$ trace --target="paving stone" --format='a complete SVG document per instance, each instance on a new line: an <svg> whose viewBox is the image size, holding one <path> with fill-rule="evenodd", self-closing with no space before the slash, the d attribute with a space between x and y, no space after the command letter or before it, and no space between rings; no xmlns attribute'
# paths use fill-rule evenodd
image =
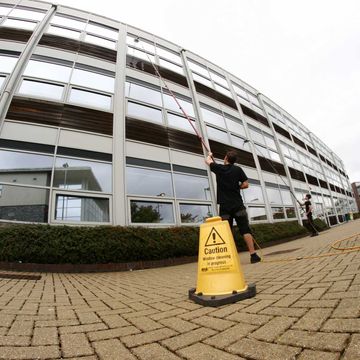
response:
<svg viewBox="0 0 360 360"><path fill-rule="evenodd" d="M129 319L130 322L139 329L145 332L148 331L159 329L164 327L162 324L155 321L148 317L135 317L137 318L133 318Z"/></svg>
<svg viewBox="0 0 360 360"><path fill-rule="evenodd" d="M60 334L64 334L81 333L91 332L93 331L109 329L108 328L105 324L101 323L96 323L94 324L80 325L74 326L70 326L60 327L59 330Z"/></svg>
<svg viewBox="0 0 360 360"><path fill-rule="evenodd" d="M31 336L33 331L34 323L34 321L19 321L15 320L10 328L8 332L8 335L16 335Z"/></svg>
<svg viewBox="0 0 360 360"><path fill-rule="evenodd" d="M297 317L299 318L303 316L307 311L307 309L301 308L291 308L277 307L273 307L271 306L261 311L259 314L268 315L278 316Z"/></svg>
<svg viewBox="0 0 360 360"><path fill-rule="evenodd" d="M267 323L255 331L250 334L249 337L254 338L258 340L263 340L269 342L273 342L277 338L297 320L294 318L284 317L276 317L271 320Z"/></svg>
<svg viewBox="0 0 360 360"><path fill-rule="evenodd" d="M312 332L296 330L287 330L278 340L278 342L283 344L304 347L316 350L341 351L345 348L347 339L349 338L349 335L347 334L316 332Z"/></svg>
<svg viewBox="0 0 360 360"><path fill-rule="evenodd" d="M85 334L81 333L77 334L60 334L61 345L62 351L65 357L83 356L88 355L92 355L94 352L87 339Z"/></svg>
<svg viewBox="0 0 360 360"><path fill-rule="evenodd" d="M305 349L300 355L297 359L298 360L336 360L340 359L340 353L338 352L334 353L332 352L328 352L316 351ZM355 359L356 358L352 359L355 360Z"/></svg>
<svg viewBox="0 0 360 360"><path fill-rule="evenodd" d="M126 320L125 320L119 315L102 315L101 318L104 323L110 328L116 328L130 325L130 323ZM141 317L142 319L145 317Z"/></svg>
<svg viewBox="0 0 360 360"><path fill-rule="evenodd" d="M360 332L360 318L357 318L353 319L330 319L326 321L321 330L323 331L344 332Z"/></svg>
<svg viewBox="0 0 360 360"><path fill-rule="evenodd" d="M338 299L353 298L357 298L357 300L360 296L360 291L349 291L345 292L336 292L324 294L323 299Z"/></svg>
<svg viewBox="0 0 360 360"><path fill-rule="evenodd" d="M209 316L203 316L196 319L193 319L192 322L198 325L216 330L222 331L236 324L232 321L216 318Z"/></svg>
<svg viewBox="0 0 360 360"><path fill-rule="evenodd" d="M292 307L314 308L334 308L337 306L338 302L338 300L300 300L293 304Z"/></svg>
<svg viewBox="0 0 360 360"><path fill-rule="evenodd" d="M254 339L248 339L244 338L237 342L227 348L227 350L231 352L247 358L259 360L294 360L297 354L301 352L301 348L269 343L258 341Z"/></svg>
<svg viewBox="0 0 360 360"><path fill-rule="evenodd" d="M324 295L327 290L327 288L313 288L305 295L300 299L303 300L315 300L319 299Z"/></svg>
<svg viewBox="0 0 360 360"><path fill-rule="evenodd" d="M296 329L312 331L316 331L320 330L321 327L324 322L330 317L332 310L332 309L327 308L323 309L320 308L316 309L310 309L297 323L292 326L293 329Z"/></svg>
<svg viewBox="0 0 360 360"><path fill-rule="evenodd" d="M353 334L351 337L351 339L348 347L345 352L343 357L342 360L351 360L360 359L360 334Z"/></svg>
<svg viewBox="0 0 360 360"><path fill-rule="evenodd" d="M272 306L279 307L288 307L292 305L294 303L300 298L302 297L302 294L291 294L286 296L280 300L272 304Z"/></svg>
<svg viewBox="0 0 360 360"><path fill-rule="evenodd" d="M93 312L88 312L84 313L80 312L77 312L77 315L79 319L81 325L90 324L101 322L101 319Z"/></svg>
<svg viewBox="0 0 360 360"><path fill-rule="evenodd" d="M163 328L161 329L155 330L139 334L138 334L122 337L122 342L128 347L133 347L163 340L173 336L177 334L177 332L167 328Z"/></svg>
<svg viewBox="0 0 360 360"><path fill-rule="evenodd" d="M110 340L97 341L93 343L95 351L101 360L112 360L116 359L127 360L136 360L136 357L117 339L112 339Z"/></svg>
<svg viewBox="0 0 360 360"><path fill-rule="evenodd" d="M179 360L183 359L179 357L162 346L157 343L152 343L154 344L149 344L135 348L132 349L133 353L141 360Z"/></svg>
<svg viewBox="0 0 360 360"><path fill-rule="evenodd" d="M9 336L0 336L0 346L25 346L30 345L31 337L29 336L17 336L13 335ZM1 353L1 349L0 347L0 351Z"/></svg>
<svg viewBox="0 0 360 360"><path fill-rule="evenodd" d="M242 311L244 311L248 313L253 313L255 314L266 308L276 302L276 300L261 300L256 303L248 307L247 307Z"/></svg>
<svg viewBox="0 0 360 360"><path fill-rule="evenodd" d="M259 326L242 323L243 324L238 324L228 329L206 339L202 341L207 344L221 349L225 349L228 346L246 336L259 327Z"/></svg>
<svg viewBox="0 0 360 360"><path fill-rule="evenodd" d="M45 345L57 345L59 342L58 336L58 332L56 327L50 328L52 327L47 327L45 328L36 328L35 327L32 341L32 345L36 346Z"/></svg>
<svg viewBox="0 0 360 360"><path fill-rule="evenodd" d="M184 333L195 329L199 327L199 325L193 323L176 317L171 317L173 318L168 318L160 320L159 321L161 324L178 332L179 333Z"/></svg>
<svg viewBox="0 0 360 360"><path fill-rule="evenodd" d="M60 352L58 346L47 346L29 347L22 346L18 347L1 347L0 355L0 359L10 360L14 359L19 360L28 359L26 360L43 359L56 359L60 357Z"/></svg>
<svg viewBox="0 0 360 360"><path fill-rule="evenodd" d="M229 320L237 322L241 322L256 325L262 325L266 323L274 317L270 316L257 314L250 314L239 312L237 312L225 318Z"/></svg>
<svg viewBox="0 0 360 360"><path fill-rule="evenodd" d="M236 355L230 354L224 351L215 348L205 344L199 343L198 344L194 344L188 347L178 350L177 353L189 360L220 360L218 359L225 360L242 360Z"/></svg>
<svg viewBox="0 0 360 360"><path fill-rule="evenodd" d="M210 337L216 333L214 330L205 328L200 328L189 332L171 337L171 338L161 341L161 344L174 351L181 348L191 345L197 342L199 342L209 337Z"/></svg>

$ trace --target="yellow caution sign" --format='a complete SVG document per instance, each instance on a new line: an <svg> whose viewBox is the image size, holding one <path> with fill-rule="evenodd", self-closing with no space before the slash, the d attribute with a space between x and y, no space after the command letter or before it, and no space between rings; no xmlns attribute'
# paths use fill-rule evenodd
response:
<svg viewBox="0 0 360 360"><path fill-rule="evenodd" d="M196 289L189 289L189 298L202 305L211 306L219 306L224 304L236 302L240 300L252 297L256 295L256 288L254 284L247 285L245 281L236 247L228 221L224 221L219 217L207 218L205 223L200 226L198 265L198 276Z"/></svg>

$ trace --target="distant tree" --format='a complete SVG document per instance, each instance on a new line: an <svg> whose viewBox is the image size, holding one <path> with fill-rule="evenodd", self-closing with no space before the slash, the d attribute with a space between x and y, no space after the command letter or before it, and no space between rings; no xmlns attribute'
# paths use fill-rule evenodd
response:
<svg viewBox="0 0 360 360"><path fill-rule="evenodd" d="M158 209L154 209L152 205L143 205L139 206L137 203L133 202L131 204L131 216L132 222L137 223L156 223L160 222L163 218L162 218Z"/></svg>
<svg viewBox="0 0 360 360"><path fill-rule="evenodd" d="M186 223L191 223L198 222L196 221L198 216L196 215L194 216L190 213L185 214L181 213L181 222Z"/></svg>

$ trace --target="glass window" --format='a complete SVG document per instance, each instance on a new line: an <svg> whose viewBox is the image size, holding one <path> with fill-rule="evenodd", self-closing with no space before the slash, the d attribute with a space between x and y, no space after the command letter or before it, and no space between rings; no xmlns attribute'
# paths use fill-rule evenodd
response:
<svg viewBox="0 0 360 360"><path fill-rule="evenodd" d="M193 76L193 80L203 84L207 86L208 87L212 88L212 82L206 78L195 73L193 73L192 76Z"/></svg>
<svg viewBox="0 0 360 360"><path fill-rule="evenodd" d="M207 178L188 175L182 174L174 173L175 190L177 198L197 199L206 200L211 200L210 192L209 183Z"/></svg>
<svg viewBox="0 0 360 360"><path fill-rule="evenodd" d="M131 209L131 223L174 223L174 215L172 203L157 202L141 201L136 201L132 200L130 203Z"/></svg>
<svg viewBox="0 0 360 360"><path fill-rule="evenodd" d="M2 193L0 199L0 219L5 220L21 221L43 223L48 221L49 190L44 189L7 185L2 185Z"/></svg>
<svg viewBox="0 0 360 360"><path fill-rule="evenodd" d="M24 72L24 75L34 77L46 79L55 81L68 82L69 80L72 68L68 66L65 66L57 64L40 61L34 60L30 60L28 63Z"/></svg>
<svg viewBox="0 0 360 360"><path fill-rule="evenodd" d="M240 149L242 149L246 151L251 152L250 144L249 142L245 142L245 139L243 138L238 137L233 135L231 135L231 141L234 146Z"/></svg>
<svg viewBox="0 0 360 360"><path fill-rule="evenodd" d="M173 96L167 94L163 94L164 107L166 108L177 112L182 113L182 112L178 105L173 97ZM195 117L194 109L192 103L189 101L184 100L178 97L177 97L175 93L174 95L176 99L183 109L188 116Z"/></svg>
<svg viewBox="0 0 360 360"><path fill-rule="evenodd" d="M214 87L217 91L231 98L232 98L231 92L227 89L219 85L215 84Z"/></svg>
<svg viewBox="0 0 360 360"><path fill-rule="evenodd" d="M44 18L45 14L46 13L35 11L33 11L15 8L11 11L10 16L13 17L24 19L28 19L33 20L40 21Z"/></svg>
<svg viewBox="0 0 360 360"><path fill-rule="evenodd" d="M261 186L253 184L249 184L249 188L242 190L242 195L245 203L250 204L264 203L263 195L262 191Z"/></svg>
<svg viewBox="0 0 360 360"><path fill-rule="evenodd" d="M54 24L60 25L62 26L71 28L79 30L84 30L86 25L86 23L84 19L80 19L80 18L77 19L59 15L56 15L52 18L51 23Z"/></svg>
<svg viewBox="0 0 360 360"><path fill-rule="evenodd" d="M84 222L109 222L109 199L104 198L90 197L73 196L67 195L62 195L58 194L56 197L55 220L65 221Z"/></svg>
<svg viewBox="0 0 360 360"><path fill-rule="evenodd" d="M79 39L81 34L81 32L64 28L58 27L59 26L50 25L47 31L47 33L59 36L75 39Z"/></svg>
<svg viewBox="0 0 360 360"><path fill-rule="evenodd" d="M270 205L271 204L281 204L282 202L280 194L280 190L278 188L266 187L266 190Z"/></svg>
<svg viewBox="0 0 360 360"><path fill-rule="evenodd" d="M109 92L114 93L114 85L115 81L114 77L112 77L97 73L83 70L79 69L74 69L71 79L71 83L91 88Z"/></svg>
<svg viewBox="0 0 360 360"><path fill-rule="evenodd" d="M277 150L276 145L273 137L266 135L264 135L266 145L270 148Z"/></svg>
<svg viewBox="0 0 360 360"><path fill-rule="evenodd" d="M174 127L180 128L187 131L192 132L194 131L193 127L190 124L188 119L184 117L179 116L169 113L167 113L168 125ZM196 125L194 121L191 121L191 122L195 129L196 129Z"/></svg>
<svg viewBox="0 0 360 360"><path fill-rule="evenodd" d="M267 218L265 207L252 207L250 205L247 209L248 216L250 221L253 221L266 220Z"/></svg>
<svg viewBox="0 0 360 360"><path fill-rule="evenodd" d="M235 121L236 120L232 120L226 117L226 123L229 131L245 136L246 136L244 125L242 124L241 120Z"/></svg>
<svg viewBox="0 0 360 360"><path fill-rule="evenodd" d="M18 93L24 95L32 95L37 97L41 97L61 101L62 97L64 86L57 85L46 83L29 80L23 80L19 89Z"/></svg>
<svg viewBox="0 0 360 360"><path fill-rule="evenodd" d="M286 207L285 209L287 219L288 218L296 218L295 208L291 207Z"/></svg>
<svg viewBox="0 0 360 360"><path fill-rule="evenodd" d="M131 117L146 119L146 120L161 124L163 121L162 116L162 112L160 109L156 109L151 107L135 103L129 101L128 104L127 110L127 114Z"/></svg>
<svg viewBox="0 0 360 360"><path fill-rule="evenodd" d="M226 79L220 75L219 75L214 72L210 70L210 76L214 82L215 82L221 85L226 88L230 87L229 86Z"/></svg>
<svg viewBox="0 0 360 360"><path fill-rule="evenodd" d="M66 189L75 189L70 186L75 185L76 189L96 191L107 192L112 192L112 168L111 164L102 163L98 162L57 157L55 167L53 186L56 187Z"/></svg>
<svg viewBox="0 0 360 360"><path fill-rule="evenodd" d="M38 23L28 21L11 19L7 18L2 24L4 26L10 27L19 28L27 30L34 30L37 24Z"/></svg>
<svg viewBox="0 0 360 360"><path fill-rule="evenodd" d="M253 104L261 108L261 105L257 97L254 95L250 93L248 93L249 98L252 104Z"/></svg>
<svg viewBox="0 0 360 360"><path fill-rule="evenodd" d="M155 61L155 57L152 55L146 52L130 47L128 47L128 54L135 57L146 61L151 61L153 64Z"/></svg>
<svg viewBox="0 0 360 360"><path fill-rule="evenodd" d="M202 223L206 220L205 219L212 216L212 212L211 207L210 205L196 204L180 204L180 211L181 223Z"/></svg>
<svg viewBox="0 0 360 360"><path fill-rule="evenodd" d="M204 121L211 124L215 125L219 127L226 128L225 123L224 117L220 114L202 107L201 106L201 111L203 115Z"/></svg>
<svg viewBox="0 0 360 360"><path fill-rule="evenodd" d="M229 140L228 135L226 132L213 128L209 126L206 126L208 137L214 140L224 143L229 143Z"/></svg>
<svg viewBox="0 0 360 360"><path fill-rule="evenodd" d="M6 77L2 76L0 76L0 89L1 91L5 82Z"/></svg>
<svg viewBox="0 0 360 360"><path fill-rule="evenodd" d="M285 217L284 213L284 209L281 207L273 207L271 208L273 219L284 219Z"/></svg>
<svg viewBox="0 0 360 360"><path fill-rule="evenodd" d="M146 41L137 37L131 36L127 36L127 41L126 39L127 44L140 49L144 50L153 54L155 54L155 49L154 44ZM139 41L135 41L136 38Z"/></svg>
<svg viewBox="0 0 360 360"><path fill-rule="evenodd" d="M160 66L164 67L177 73L182 74L183 74L183 70L181 66L175 64L166 60L160 58L159 61Z"/></svg>
<svg viewBox="0 0 360 360"><path fill-rule="evenodd" d="M293 201L292 200L292 196L289 190L287 190L281 189L281 191L282 203L286 205L292 205Z"/></svg>
<svg viewBox="0 0 360 360"><path fill-rule="evenodd" d="M160 92L140 85L131 83L127 83L128 85L126 91L127 89L125 96L142 101L147 103L156 105L162 107L162 101Z"/></svg>
<svg viewBox="0 0 360 360"><path fill-rule="evenodd" d="M280 157L278 153L273 151L269 150L270 156L271 159L280 163L281 163Z"/></svg>
<svg viewBox="0 0 360 360"><path fill-rule="evenodd" d="M116 43L113 41L102 38L94 35L86 34L85 37L84 41L97 45L108 48L112 49L116 49Z"/></svg>
<svg viewBox="0 0 360 360"><path fill-rule="evenodd" d="M234 84L233 85L234 89L237 94L241 97L247 100L248 100L248 95L245 89L241 87Z"/></svg>
<svg viewBox="0 0 360 360"><path fill-rule="evenodd" d="M157 52L158 56L162 57L178 64L182 64L181 58L179 55L172 52L164 49L158 46L157 48Z"/></svg>
<svg viewBox="0 0 360 360"><path fill-rule="evenodd" d="M253 141L260 143L264 145L265 145L265 141L263 136L261 132L257 131L254 129L249 127L249 129L250 135Z"/></svg>
<svg viewBox="0 0 360 360"><path fill-rule="evenodd" d="M0 150L0 182L13 182L32 185L43 186L49 186L53 162L53 157L51 156L42 155L27 153Z"/></svg>
<svg viewBox="0 0 360 360"><path fill-rule="evenodd" d="M0 7L0 15L6 15L4 16L8 15L12 8L11 7L1 6Z"/></svg>
<svg viewBox="0 0 360 360"><path fill-rule="evenodd" d="M209 75L208 70L204 67L194 62L189 60L188 63L191 70L208 78L209 78Z"/></svg>
<svg viewBox="0 0 360 360"><path fill-rule="evenodd" d="M255 144L255 148L257 155L263 157L270 158L269 152L266 148L259 145Z"/></svg>
<svg viewBox="0 0 360 360"><path fill-rule="evenodd" d="M126 167L126 174L127 194L138 195L154 196L161 197L168 196L166 197L173 196L172 182L171 179L171 173L167 172L149 169L140 168L132 167Z"/></svg>
<svg viewBox="0 0 360 360"><path fill-rule="evenodd" d="M0 55L0 72L5 73L11 73L13 70L17 62L18 58L9 56Z"/></svg>
<svg viewBox="0 0 360 360"><path fill-rule="evenodd" d="M87 24L86 31L89 32L105 37L115 40L117 40L118 36L118 31L115 29L111 29L113 28L106 27L100 24L92 23L91 22Z"/></svg>
<svg viewBox="0 0 360 360"><path fill-rule="evenodd" d="M69 98L69 102L77 104L84 105L91 107L95 107L110 111L111 109L111 96L96 93L78 89L72 88L70 92Z"/></svg>

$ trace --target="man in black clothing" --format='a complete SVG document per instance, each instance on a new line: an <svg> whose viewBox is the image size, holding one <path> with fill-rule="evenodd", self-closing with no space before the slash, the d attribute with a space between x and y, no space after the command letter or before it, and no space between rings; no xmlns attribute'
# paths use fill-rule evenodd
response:
<svg viewBox="0 0 360 360"><path fill-rule="evenodd" d="M311 195L309 194L307 194L304 199L305 201L303 205L305 205L305 210L308 221L308 223L312 232L311 237L319 235L316 229L315 225L313 221L312 212L313 209L312 204L310 200L311 199Z"/></svg>
<svg viewBox="0 0 360 360"><path fill-rule="evenodd" d="M249 187L248 178L242 169L234 164L237 159L237 153L233 150L229 150L225 156L223 165L215 163L212 156L212 153L209 153L205 163L210 166L211 171L215 173L217 182L217 202L220 206L220 215L223 220L228 220L231 230L235 218L240 233L244 238L250 253L250 259L251 263L255 263L261 261L261 258L255 253L254 242L249 224L247 213L240 193L240 189L245 189Z"/></svg>

